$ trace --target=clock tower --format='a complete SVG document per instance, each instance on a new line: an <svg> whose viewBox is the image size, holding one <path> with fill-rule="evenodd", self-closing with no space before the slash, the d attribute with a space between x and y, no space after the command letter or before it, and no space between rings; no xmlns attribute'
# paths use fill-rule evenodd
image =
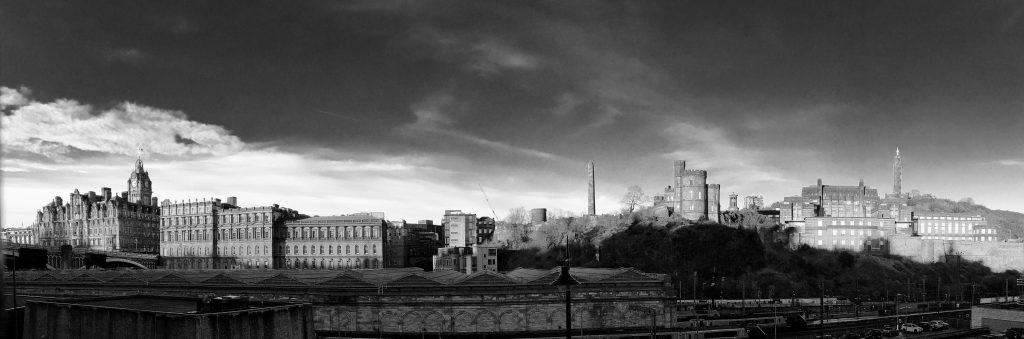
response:
<svg viewBox="0 0 1024 339"><path fill-rule="evenodd" d="M152 204L152 183L143 167L143 163L140 156L137 160L135 165L135 169L131 174L128 180L128 198L129 202L135 203L143 205L148 205Z"/></svg>

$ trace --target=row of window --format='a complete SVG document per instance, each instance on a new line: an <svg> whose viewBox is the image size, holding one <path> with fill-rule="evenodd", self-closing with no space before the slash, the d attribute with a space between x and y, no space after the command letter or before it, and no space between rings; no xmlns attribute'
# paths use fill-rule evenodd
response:
<svg viewBox="0 0 1024 339"><path fill-rule="evenodd" d="M266 227L254 228L236 228L220 229L220 235L219 239L230 240L266 239L271 236ZM193 230L167 231L161 232L161 241L209 241L211 234L209 229Z"/></svg>
<svg viewBox="0 0 1024 339"><path fill-rule="evenodd" d="M342 254L342 245L333 246L327 245L313 246L305 245L301 246L295 245L290 247L286 246L283 247L285 254L294 255L326 255ZM267 245L259 246L246 245L248 246L229 246L222 248L221 256L250 255L261 255L262 248L262 255L272 254ZM207 256L211 255L209 247L203 247L196 246L192 247L181 247L165 248L161 250L161 254L169 256ZM365 244L363 245L344 245L344 254L378 254L378 248L376 244L370 245Z"/></svg>
<svg viewBox="0 0 1024 339"><path fill-rule="evenodd" d="M848 235L853 236L874 236L885 237L885 231L879 230L877 235L873 234L876 232L873 230L861 230L831 229L831 235L835 236L839 235L844 236ZM824 236L824 230L817 230L817 236Z"/></svg>
<svg viewBox="0 0 1024 339"><path fill-rule="evenodd" d="M289 227L288 237L294 239L325 239L358 238L376 238L380 237L379 226L327 226L325 227Z"/></svg>
<svg viewBox="0 0 1024 339"><path fill-rule="evenodd" d="M828 225L835 226L883 226L883 222L879 220L829 220ZM817 226L822 227L826 225L825 220L820 220L820 218L817 222Z"/></svg>
<svg viewBox="0 0 1024 339"><path fill-rule="evenodd" d="M977 217L954 217L944 216L940 217L936 216L919 216L918 219L939 220L951 220L955 221L959 220L963 220L978 221L983 220L983 218Z"/></svg>
<svg viewBox="0 0 1024 339"><path fill-rule="evenodd" d="M218 218L220 224L233 223L243 223L271 221L270 213L263 213L222 214ZM212 215L204 215L202 216L186 216L166 217L161 219L161 226L185 226L201 224L210 224Z"/></svg>

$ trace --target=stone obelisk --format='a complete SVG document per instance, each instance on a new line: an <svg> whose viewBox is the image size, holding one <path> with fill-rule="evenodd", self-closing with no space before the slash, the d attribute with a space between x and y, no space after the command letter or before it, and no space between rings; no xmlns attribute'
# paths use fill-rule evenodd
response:
<svg viewBox="0 0 1024 339"><path fill-rule="evenodd" d="M589 161L587 168L588 192L588 215L596 215L595 196L595 166L593 161Z"/></svg>

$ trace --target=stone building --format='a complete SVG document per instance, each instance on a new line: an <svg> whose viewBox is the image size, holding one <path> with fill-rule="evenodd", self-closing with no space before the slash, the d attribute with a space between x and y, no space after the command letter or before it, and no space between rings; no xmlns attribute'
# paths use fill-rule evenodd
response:
<svg viewBox="0 0 1024 339"><path fill-rule="evenodd" d="M477 237L476 244L481 244L489 242L493 239L496 224L494 218L484 216L477 219Z"/></svg>
<svg viewBox="0 0 1024 339"><path fill-rule="evenodd" d="M36 238L35 229L26 227L24 228L6 228L0 231L0 240L1 240L18 244L34 245L38 243L38 239Z"/></svg>
<svg viewBox="0 0 1024 339"><path fill-rule="evenodd" d="M744 209L759 210L765 207L763 196L757 195L753 195L744 197Z"/></svg>
<svg viewBox="0 0 1024 339"><path fill-rule="evenodd" d="M729 195L729 206L727 209L727 211L734 213L738 212L740 209L738 205L738 195L734 193L733 193Z"/></svg>
<svg viewBox="0 0 1024 339"><path fill-rule="evenodd" d="M285 221L302 217L297 211L275 205L243 208L238 206L236 197L229 197L223 204L220 199L209 199L172 202L166 199L161 203L160 234L161 248L160 252L168 268L186 269L205 268L280 268L284 266L284 254L281 246L286 236Z"/></svg>
<svg viewBox="0 0 1024 339"><path fill-rule="evenodd" d="M842 186L824 185L819 178L817 184L803 187L800 196L785 197L781 203L780 210L782 222L799 221L808 217L846 217L869 218L892 218L903 227L910 227L910 209L908 198L902 196L890 195L885 198L879 198L878 190L864 185L863 180L856 186Z"/></svg>
<svg viewBox="0 0 1024 339"><path fill-rule="evenodd" d="M988 225L986 218L980 215L968 213L913 212L914 233L925 239L954 240L965 241L969 240L978 241L998 241L1002 240L996 228Z"/></svg>
<svg viewBox="0 0 1024 339"><path fill-rule="evenodd" d="M385 246L387 222L371 213L359 213L347 215L317 217L289 220L285 222L286 229L283 244L284 268L323 269L354 269L383 268L386 261L385 254Z"/></svg>
<svg viewBox="0 0 1024 339"><path fill-rule="evenodd" d="M83 194L76 189L66 202L58 196L38 211L32 227L39 245L53 247L64 245L95 250L117 251L147 253L157 253L159 245L159 223L160 211L156 203L157 198L152 196L152 182L144 169L142 159L137 159L134 170L127 181L128 190L117 196L112 195L110 188L102 188L100 196L93 191Z"/></svg>
<svg viewBox="0 0 1024 339"><path fill-rule="evenodd" d="M464 213L460 210L446 210L443 219L442 228L443 226L443 242L446 246L455 247L467 247L477 243L477 218L476 214Z"/></svg>
<svg viewBox="0 0 1024 339"><path fill-rule="evenodd" d="M679 160L674 163L674 186L669 186L665 188L664 192L653 196L655 215L662 215L667 209L672 215L691 220L707 220L721 222L721 186L717 184L707 184L707 171L703 170L686 169L686 162Z"/></svg>
<svg viewBox="0 0 1024 339"><path fill-rule="evenodd" d="M485 271L496 272L499 270L499 246L483 245L478 244L470 247L453 247L439 248L436 255L433 258L433 266L434 270L442 270L455 271L467 274L471 274Z"/></svg>
<svg viewBox="0 0 1024 339"><path fill-rule="evenodd" d="M788 225L797 227L797 231L794 235L794 245L806 244L812 247L835 250L842 249L857 251L888 251L888 238L899 233L895 220L890 218L856 217L809 217L799 222L792 222ZM910 234L904 230L904 235Z"/></svg>

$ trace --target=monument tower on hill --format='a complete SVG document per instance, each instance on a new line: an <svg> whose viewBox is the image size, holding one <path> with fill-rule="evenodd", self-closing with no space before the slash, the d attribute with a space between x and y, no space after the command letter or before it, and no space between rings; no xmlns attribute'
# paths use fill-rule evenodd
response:
<svg viewBox="0 0 1024 339"><path fill-rule="evenodd" d="M897 146L896 153L894 158L893 173L893 195L897 196L901 195L902 171L902 162L900 152Z"/></svg>
<svg viewBox="0 0 1024 339"><path fill-rule="evenodd" d="M589 161L587 166L588 194L588 215L596 215L595 196L595 166L593 161Z"/></svg>

